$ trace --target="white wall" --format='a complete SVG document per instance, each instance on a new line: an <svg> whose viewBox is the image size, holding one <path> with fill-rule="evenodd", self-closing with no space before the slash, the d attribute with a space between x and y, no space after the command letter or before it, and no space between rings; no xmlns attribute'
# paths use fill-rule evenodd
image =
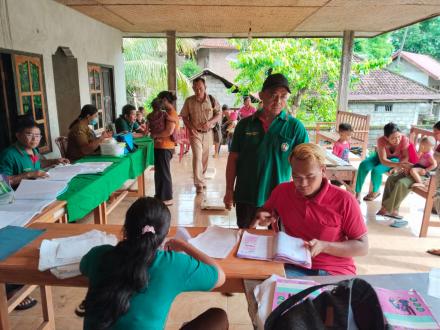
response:
<svg viewBox="0 0 440 330"><path fill-rule="evenodd" d="M383 126L389 122L393 122L397 124L402 128L408 128L412 125L418 124L419 116L428 114L431 110L431 104L426 102L391 102L385 104L393 104L392 112L375 112L375 104L379 104L379 102L375 103L357 103L349 102L349 110L355 113L366 114L370 114L370 126Z"/></svg>
<svg viewBox="0 0 440 330"><path fill-rule="evenodd" d="M424 72L419 69L410 63L408 63L405 59L401 58L399 67L397 64L397 60L394 60L389 66L389 68L393 71L397 72L399 74L416 81L426 86L429 86L429 76Z"/></svg>
<svg viewBox="0 0 440 330"><path fill-rule="evenodd" d="M77 58L81 104L90 103L88 80L87 62L109 65L114 67L115 97L116 111L119 113L126 102L124 67L122 53L122 35L120 31L103 24L52 0L0 0L1 21L0 30L0 48L29 52L43 55L43 59L46 93L52 141L59 135L53 72L52 61L52 56L59 46L66 46L70 48L73 54ZM52 142L54 153L58 151L53 141Z"/></svg>

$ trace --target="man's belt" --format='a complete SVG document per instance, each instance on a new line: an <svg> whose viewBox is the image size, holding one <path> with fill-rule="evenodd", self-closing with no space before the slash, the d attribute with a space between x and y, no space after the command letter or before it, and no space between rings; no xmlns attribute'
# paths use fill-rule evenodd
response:
<svg viewBox="0 0 440 330"><path fill-rule="evenodd" d="M205 131L201 130L196 130L197 132L202 133L208 133L210 130Z"/></svg>

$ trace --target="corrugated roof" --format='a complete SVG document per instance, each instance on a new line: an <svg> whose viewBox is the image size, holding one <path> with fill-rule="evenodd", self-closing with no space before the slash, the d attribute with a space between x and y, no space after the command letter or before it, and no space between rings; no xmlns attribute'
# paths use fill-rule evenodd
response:
<svg viewBox="0 0 440 330"><path fill-rule="evenodd" d="M368 74L360 77L360 81L356 83L352 91L350 91L349 98L350 101L384 100L440 100L440 93L437 91L396 73L390 71L386 69L371 70Z"/></svg>
<svg viewBox="0 0 440 330"><path fill-rule="evenodd" d="M400 53L402 58L420 69L436 80L440 80L440 62L428 55L402 51ZM397 59L399 52L398 52L393 55L393 60Z"/></svg>

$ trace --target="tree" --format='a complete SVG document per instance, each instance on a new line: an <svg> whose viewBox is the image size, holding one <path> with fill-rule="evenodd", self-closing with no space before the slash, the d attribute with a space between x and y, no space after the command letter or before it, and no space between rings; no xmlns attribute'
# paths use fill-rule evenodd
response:
<svg viewBox="0 0 440 330"><path fill-rule="evenodd" d="M391 33L392 43L396 50L400 49L402 45L405 29L408 29L407 36L403 46L403 50L406 51L422 54L428 54L439 60L440 60L440 16L432 19L424 21L402 29L397 30Z"/></svg>
<svg viewBox="0 0 440 330"><path fill-rule="evenodd" d="M195 61L196 60L191 59L189 59L185 61L180 65L179 69L186 77L190 78L199 73L203 71L201 67L199 67Z"/></svg>
<svg viewBox="0 0 440 330"><path fill-rule="evenodd" d="M139 93L144 94L147 99L158 92L167 89L167 60L166 39L154 38L125 38L123 41L123 55L124 59L127 94L136 97ZM193 57L196 46L195 41L191 39L176 39L176 52L181 55ZM191 85L186 75L177 68L177 85L179 93L185 96L189 95L191 89Z"/></svg>
<svg viewBox="0 0 440 330"><path fill-rule="evenodd" d="M388 60L394 51L394 47L391 41L391 35L388 33L372 38L359 38L355 39L354 48L354 52L358 55L364 58L377 60L381 59Z"/></svg>
<svg viewBox="0 0 440 330"><path fill-rule="evenodd" d="M259 91L270 69L274 73L282 73L288 78L292 95L289 100L290 112L295 113L297 117L306 122L327 121L335 119L336 109L336 99L339 77L341 50L342 41L340 39L308 38L306 39L271 39L235 40L231 42L238 47L239 51L236 62L232 62L231 66L239 72L235 79L239 89L239 96L248 95ZM353 63L353 73L358 74L363 74L374 68L384 64L383 60L365 59L365 61ZM357 78L354 74L354 83Z"/></svg>

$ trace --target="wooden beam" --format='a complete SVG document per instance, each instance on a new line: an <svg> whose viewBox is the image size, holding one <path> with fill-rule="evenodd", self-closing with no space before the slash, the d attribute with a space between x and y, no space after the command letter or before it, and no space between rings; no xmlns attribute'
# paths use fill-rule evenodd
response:
<svg viewBox="0 0 440 330"><path fill-rule="evenodd" d="M350 77L352 56L353 52L354 38L354 31L344 31L344 35L343 42L341 59L340 78L339 83L338 94L337 111L348 111L348 98Z"/></svg>
<svg viewBox="0 0 440 330"><path fill-rule="evenodd" d="M176 64L176 32L174 31L168 31L167 34L167 59L168 81L168 90L174 92L176 96L177 95Z"/></svg>

